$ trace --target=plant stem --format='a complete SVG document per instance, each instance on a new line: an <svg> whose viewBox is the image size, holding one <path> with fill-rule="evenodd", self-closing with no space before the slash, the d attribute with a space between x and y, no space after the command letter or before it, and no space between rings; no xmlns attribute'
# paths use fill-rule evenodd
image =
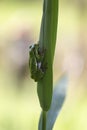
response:
<svg viewBox="0 0 87 130"><path fill-rule="evenodd" d="M46 111L42 111L42 130L46 130Z"/></svg>

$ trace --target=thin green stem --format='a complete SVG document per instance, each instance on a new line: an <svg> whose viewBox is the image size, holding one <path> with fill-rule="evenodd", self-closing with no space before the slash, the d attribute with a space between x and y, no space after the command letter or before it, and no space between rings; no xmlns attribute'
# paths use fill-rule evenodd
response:
<svg viewBox="0 0 87 130"><path fill-rule="evenodd" d="M42 130L46 130L46 111L42 111Z"/></svg>

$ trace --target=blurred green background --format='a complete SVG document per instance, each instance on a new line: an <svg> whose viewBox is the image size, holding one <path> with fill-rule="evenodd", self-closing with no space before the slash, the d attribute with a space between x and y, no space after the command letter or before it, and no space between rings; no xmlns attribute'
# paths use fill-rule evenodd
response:
<svg viewBox="0 0 87 130"><path fill-rule="evenodd" d="M28 61L29 57L28 52L29 45L38 41L40 27L42 11L42 0L1 0L0 3L0 130L37 130L39 117L41 110L38 99L36 91L36 83L30 78L28 66ZM86 54L87 50L87 0L60 0L59 7L59 12L58 35L56 48L54 63L54 84L64 72L69 78L69 82L67 85L67 95L66 100L63 107L58 119L57 120L55 125L54 130L87 130L87 118L86 120L87 114L87 58Z"/></svg>

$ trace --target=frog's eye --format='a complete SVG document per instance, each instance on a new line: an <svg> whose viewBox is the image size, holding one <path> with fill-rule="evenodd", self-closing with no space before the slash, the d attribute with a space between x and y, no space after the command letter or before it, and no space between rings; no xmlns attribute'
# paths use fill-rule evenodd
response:
<svg viewBox="0 0 87 130"><path fill-rule="evenodd" d="M34 48L34 44L29 46L29 51L30 51Z"/></svg>

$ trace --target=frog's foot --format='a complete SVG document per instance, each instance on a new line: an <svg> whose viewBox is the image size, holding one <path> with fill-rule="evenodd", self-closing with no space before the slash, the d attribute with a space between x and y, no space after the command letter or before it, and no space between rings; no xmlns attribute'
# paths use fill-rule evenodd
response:
<svg viewBox="0 0 87 130"><path fill-rule="evenodd" d="M48 67L47 66L47 62L46 62L42 64L41 68L44 73L46 72Z"/></svg>

